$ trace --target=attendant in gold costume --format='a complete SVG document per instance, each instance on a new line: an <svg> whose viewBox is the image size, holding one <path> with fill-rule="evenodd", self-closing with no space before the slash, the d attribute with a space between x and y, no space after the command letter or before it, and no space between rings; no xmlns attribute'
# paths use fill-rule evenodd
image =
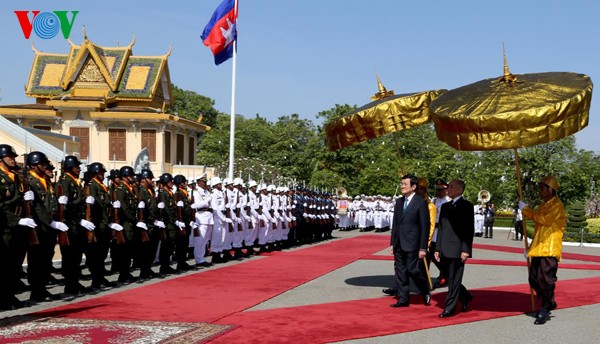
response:
<svg viewBox="0 0 600 344"><path fill-rule="evenodd" d="M524 217L532 219L535 223L534 237L527 254L531 259L531 265L529 279L530 286L535 290L538 297L541 301L541 306L536 316L535 324L544 324L550 318L550 311L556 308L555 296L554 292L557 279L556 275L562 252L562 240L566 222L566 216L563 204L557 197L558 183L557 178L553 176L543 178L539 185L539 194L544 202L534 210L521 201L517 204L522 211Z"/></svg>

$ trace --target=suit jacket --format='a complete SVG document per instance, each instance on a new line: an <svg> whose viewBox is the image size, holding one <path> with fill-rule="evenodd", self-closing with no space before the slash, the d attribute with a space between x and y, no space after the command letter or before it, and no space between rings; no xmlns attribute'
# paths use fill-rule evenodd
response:
<svg viewBox="0 0 600 344"><path fill-rule="evenodd" d="M461 252L466 252L472 258L472 247L474 232L474 207L472 203L461 197L454 203L451 201L443 204L441 208L438 233L437 238L436 251L440 252L442 256L449 258L461 258Z"/></svg>
<svg viewBox="0 0 600 344"><path fill-rule="evenodd" d="M406 198L402 197L396 200L394 211L394 215L391 239L391 244L395 250L401 249L406 252L413 252L427 249L430 224L430 217L427 202L419 194L414 194L405 212L404 205Z"/></svg>

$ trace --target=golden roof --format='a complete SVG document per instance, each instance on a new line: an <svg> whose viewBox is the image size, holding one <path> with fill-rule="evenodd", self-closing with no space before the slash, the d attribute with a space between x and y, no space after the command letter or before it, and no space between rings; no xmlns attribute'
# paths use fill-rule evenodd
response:
<svg viewBox="0 0 600 344"><path fill-rule="evenodd" d="M104 47L91 42L86 35L81 45L76 45L70 41L70 50L68 54L53 54L41 52L33 48L35 55L26 90L27 95L39 99L55 99L68 100L83 96L87 97L91 96L102 97L106 99L113 98L117 101L132 101L145 102L160 108L164 104L169 107L172 103L168 65L168 57L171 51L161 56L133 56L132 49L135 39L126 47Z"/></svg>

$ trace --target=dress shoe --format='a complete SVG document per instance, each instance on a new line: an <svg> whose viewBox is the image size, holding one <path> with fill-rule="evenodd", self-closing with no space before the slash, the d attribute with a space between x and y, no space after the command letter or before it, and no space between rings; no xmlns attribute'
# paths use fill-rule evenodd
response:
<svg viewBox="0 0 600 344"><path fill-rule="evenodd" d="M185 263L179 263L181 264L177 264L177 268L176 269L183 272L191 270L192 268L189 264Z"/></svg>
<svg viewBox="0 0 600 344"><path fill-rule="evenodd" d="M399 301L393 304L390 304L390 307L394 308L403 307L409 307L409 305L410 305L408 301Z"/></svg>
<svg viewBox="0 0 600 344"><path fill-rule="evenodd" d="M439 318L445 318L454 316L456 314L453 312L443 311L443 312L439 314Z"/></svg>
<svg viewBox="0 0 600 344"><path fill-rule="evenodd" d="M545 324L549 318L549 313L540 311L536 316L536 318L534 322L534 324L539 325Z"/></svg>
<svg viewBox="0 0 600 344"><path fill-rule="evenodd" d="M398 292L398 290L390 288L386 289L383 289L382 292L387 295L393 296L397 296Z"/></svg>
<svg viewBox="0 0 600 344"><path fill-rule="evenodd" d="M468 295L462 302L461 312L465 312L468 311L468 307L473 298L473 296L472 295Z"/></svg>
<svg viewBox="0 0 600 344"><path fill-rule="evenodd" d="M119 276L118 281L120 283L126 284L133 283L137 281L137 278L136 278L130 274L126 274L128 275L123 275Z"/></svg>
<svg viewBox="0 0 600 344"><path fill-rule="evenodd" d="M162 274L166 274L164 275L171 274L175 274L177 271L169 266L162 266L159 271Z"/></svg>
<svg viewBox="0 0 600 344"><path fill-rule="evenodd" d="M197 267L208 267L212 266L212 264L206 261L205 262L199 263L196 264Z"/></svg>
<svg viewBox="0 0 600 344"><path fill-rule="evenodd" d="M431 304L431 294L429 293L423 295L423 302L425 306L430 306Z"/></svg>

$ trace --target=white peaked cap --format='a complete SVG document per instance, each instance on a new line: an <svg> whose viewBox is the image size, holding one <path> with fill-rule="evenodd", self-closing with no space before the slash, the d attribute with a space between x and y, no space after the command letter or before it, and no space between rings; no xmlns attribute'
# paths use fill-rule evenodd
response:
<svg viewBox="0 0 600 344"><path fill-rule="evenodd" d="M248 188L251 188L258 185L256 182L257 181L251 180L250 180L248 184Z"/></svg>
<svg viewBox="0 0 600 344"><path fill-rule="evenodd" d="M268 190L267 185L263 183L264 184L260 184L258 188L259 191L266 190Z"/></svg>
<svg viewBox="0 0 600 344"><path fill-rule="evenodd" d="M222 182L220 178L221 177L216 176L214 177L212 177L210 181L212 187L214 187L218 184L222 184Z"/></svg>
<svg viewBox="0 0 600 344"><path fill-rule="evenodd" d="M233 182L234 187L235 185L239 185L243 186L243 180L240 178L235 178L234 177Z"/></svg>
<svg viewBox="0 0 600 344"><path fill-rule="evenodd" d="M223 184L225 185L229 185L234 183L233 182L230 178L226 178L223 180Z"/></svg>

